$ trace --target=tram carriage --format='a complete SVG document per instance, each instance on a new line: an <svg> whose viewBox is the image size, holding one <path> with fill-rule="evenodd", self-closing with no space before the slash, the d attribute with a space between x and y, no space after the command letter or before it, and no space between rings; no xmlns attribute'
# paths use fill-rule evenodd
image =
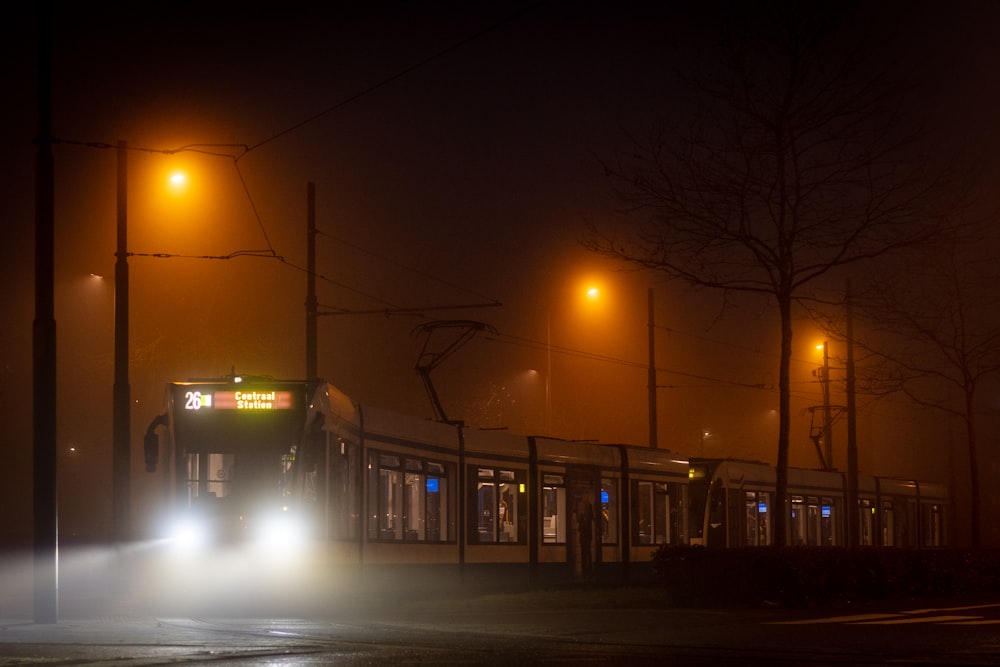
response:
<svg viewBox="0 0 1000 667"><path fill-rule="evenodd" d="M465 572L515 570L550 581L586 574L629 579L634 568L649 567L654 549L663 544L726 547L773 544L774 469L767 464L742 461L680 458L666 450L518 435L416 418L357 403L329 383L230 377L218 380L169 383L167 411L152 423L147 434L147 468L155 470L159 461L156 429L166 425L168 438L160 471L173 515L201 523L201 530L214 539L270 541L291 548L297 538L308 536L332 564L373 566L453 566ZM944 486L866 477L859 484L859 508L866 545L937 546L944 545L943 507L948 497ZM844 545L845 478L841 473L793 469L789 471L790 544Z"/></svg>
<svg viewBox="0 0 1000 667"><path fill-rule="evenodd" d="M729 459L691 459L692 522L694 526L691 543L712 547L760 546L773 544L773 519L776 470L766 463ZM945 545L944 508L947 501L947 488L942 484L860 475L858 483L858 510L861 546L940 547ZM847 477L841 472L790 468L788 472L789 515L787 545L842 546L846 544Z"/></svg>

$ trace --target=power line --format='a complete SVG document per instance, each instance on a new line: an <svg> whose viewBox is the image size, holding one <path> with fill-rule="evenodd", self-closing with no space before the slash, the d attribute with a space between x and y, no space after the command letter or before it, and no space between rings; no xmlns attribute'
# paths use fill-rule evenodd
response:
<svg viewBox="0 0 1000 667"><path fill-rule="evenodd" d="M505 343L538 350L549 351L569 356L629 367L647 369L649 364L613 357L546 343L528 338L519 337L507 334L497 334L494 339ZM660 367L655 367L656 371L718 384L724 384L744 388L762 390L774 389L763 383L755 384L723 379L709 376Z"/></svg>
<svg viewBox="0 0 1000 667"><path fill-rule="evenodd" d="M350 242L342 238L317 229L317 234L321 235L343 244L349 247L381 260L396 267L424 277L439 283L489 301L494 305L500 305L499 300L487 296L465 287L443 279L426 272L407 265Z"/></svg>
<svg viewBox="0 0 1000 667"><path fill-rule="evenodd" d="M477 40L534 11L546 2L542 1L533 5L448 46L443 49L416 62L342 100L327 108L292 125L249 147L246 152L250 152L295 131L376 91Z"/></svg>

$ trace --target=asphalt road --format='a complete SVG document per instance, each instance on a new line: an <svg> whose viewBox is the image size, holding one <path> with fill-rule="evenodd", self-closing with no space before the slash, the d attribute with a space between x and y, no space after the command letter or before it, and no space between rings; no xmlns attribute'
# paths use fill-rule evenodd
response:
<svg viewBox="0 0 1000 667"><path fill-rule="evenodd" d="M233 665L663 665L769 665L1000 665L1000 594L985 594L974 599L917 600L806 609L765 606L735 609L682 609L665 607L659 588L606 589L590 585L574 589L526 592L446 591L448 581L419 576L408 589L382 578L331 577L329 572L283 558L275 564L257 563L239 554L210 561L203 556L177 562L127 557L96 548L61 557L58 622L37 624L33 615L32 566L29 557L0 559L0 665Z"/></svg>
<svg viewBox="0 0 1000 667"><path fill-rule="evenodd" d="M767 608L711 610L639 608L625 609L574 606L574 597L554 594L551 606L536 594L522 599L518 596L467 598L423 604L378 605L339 609L326 618L200 617L129 615L79 616L44 625L20 618L0 621L0 665L68 664L77 665L434 665L681 665L1000 665L1000 599L958 600L877 605L861 609L792 610Z"/></svg>

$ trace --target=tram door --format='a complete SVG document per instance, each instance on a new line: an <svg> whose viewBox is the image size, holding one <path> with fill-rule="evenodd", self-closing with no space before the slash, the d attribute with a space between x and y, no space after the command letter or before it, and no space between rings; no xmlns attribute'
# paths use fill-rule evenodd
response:
<svg viewBox="0 0 1000 667"><path fill-rule="evenodd" d="M600 477L598 472L590 469L573 469L568 472L568 496L570 517L566 547L567 551L567 562L574 576L586 576L592 573L600 558L600 534L597 529L597 520L599 510L595 503L598 496Z"/></svg>

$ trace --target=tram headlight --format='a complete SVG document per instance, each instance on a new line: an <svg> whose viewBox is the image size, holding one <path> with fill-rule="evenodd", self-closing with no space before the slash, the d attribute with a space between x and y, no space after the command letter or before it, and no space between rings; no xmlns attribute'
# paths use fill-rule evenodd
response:
<svg viewBox="0 0 1000 667"><path fill-rule="evenodd" d="M203 522L193 517L182 517L174 520L169 527L168 534L168 541L175 550L182 552L194 551L204 547L208 540L207 529Z"/></svg>

